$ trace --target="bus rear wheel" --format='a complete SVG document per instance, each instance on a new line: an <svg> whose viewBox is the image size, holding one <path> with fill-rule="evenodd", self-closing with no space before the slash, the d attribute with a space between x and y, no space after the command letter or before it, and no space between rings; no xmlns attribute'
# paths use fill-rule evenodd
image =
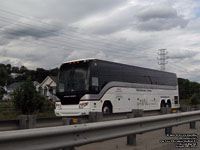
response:
<svg viewBox="0 0 200 150"><path fill-rule="evenodd" d="M108 103L104 103L103 108L102 106L102 111L103 115L110 115L112 112L112 106Z"/></svg>
<svg viewBox="0 0 200 150"><path fill-rule="evenodd" d="M169 100L166 105L167 108L171 108L171 102Z"/></svg>

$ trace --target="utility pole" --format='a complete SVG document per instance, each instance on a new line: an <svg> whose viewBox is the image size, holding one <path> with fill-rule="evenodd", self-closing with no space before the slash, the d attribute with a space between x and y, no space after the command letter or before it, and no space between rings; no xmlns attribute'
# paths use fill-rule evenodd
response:
<svg viewBox="0 0 200 150"><path fill-rule="evenodd" d="M161 71L165 71L166 69L166 64L169 62L165 61L169 58L167 55L168 52L166 52L166 49L159 49L158 55L160 56L156 59L158 59L158 64L160 65L160 69Z"/></svg>

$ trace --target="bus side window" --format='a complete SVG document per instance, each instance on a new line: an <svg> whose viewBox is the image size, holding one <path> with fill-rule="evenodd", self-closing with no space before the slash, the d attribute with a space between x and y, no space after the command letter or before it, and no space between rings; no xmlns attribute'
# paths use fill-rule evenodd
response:
<svg viewBox="0 0 200 150"><path fill-rule="evenodd" d="M178 96L174 96L175 105L176 104L178 104Z"/></svg>

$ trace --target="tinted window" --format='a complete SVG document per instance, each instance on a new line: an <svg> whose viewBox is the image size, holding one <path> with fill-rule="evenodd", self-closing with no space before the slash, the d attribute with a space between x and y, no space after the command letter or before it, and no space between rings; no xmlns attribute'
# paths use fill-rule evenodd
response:
<svg viewBox="0 0 200 150"><path fill-rule="evenodd" d="M175 74L161 71L144 68L133 66L121 64L110 62L102 61L98 61L98 74L101 87L101 88L106 84L109 82L114 81L126 82L133 83L151 84L162 85L167 85L176 86L177 84L177 79Z"/></svg>
<svg viewBox="0 0 200 150"><path fill-rule="evenodd" d="M88 90L88 64L86 63L82 64L65 64L65 65L61 67L59 75L59 79L58 90L60 92L67 92L80 91L84 91Z"/></svg>
<svg viewBox="0 0 200 150"><path fill-rule="evenodd" d="M79 91L88 90L88 82L87 77L88 67L86 66L78 66L74 68L74 72L72 78L72 91Z"/></svg>

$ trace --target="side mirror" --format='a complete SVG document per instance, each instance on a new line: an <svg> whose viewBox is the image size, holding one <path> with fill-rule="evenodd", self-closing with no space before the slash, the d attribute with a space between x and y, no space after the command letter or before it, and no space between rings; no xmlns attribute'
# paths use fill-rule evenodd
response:
<svg viewBox="0 0 200 150"><path fill-rule="evenodd" d="M98 77L92 77L92 89L95 89L93 90L98 91L99 89L99 82Z"/></svg>
<svg viewBox="0 0 200 150"><path fill-rule="evenodd" d="M100 86L99 85L98 77L92 77L92 86L96 87Z"/></svg>

